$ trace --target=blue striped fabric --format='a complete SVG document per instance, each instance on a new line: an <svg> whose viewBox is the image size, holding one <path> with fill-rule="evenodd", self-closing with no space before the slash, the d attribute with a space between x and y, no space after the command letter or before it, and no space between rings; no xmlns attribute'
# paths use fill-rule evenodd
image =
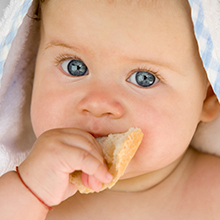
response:
<svg viewBox="0 0 220 220"><path fill-rule="evenodd" d="M215 50L213 46L213 42L210 33L205 19L203 7L201 1L202 0L189 0L190 6L191 4L192 14L192 18L194 25L195 35L197 39L199 47L200 55L201 57L206 71L210 82L219 100L220 100L220 63L215 52Z"/></svg>

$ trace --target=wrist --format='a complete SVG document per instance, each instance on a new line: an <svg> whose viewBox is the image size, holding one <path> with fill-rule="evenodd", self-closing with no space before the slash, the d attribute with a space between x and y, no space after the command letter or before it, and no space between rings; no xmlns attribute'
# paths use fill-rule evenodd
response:
<svg viewBox="0 0 220 220"><path fill-rule="evenodd" d="M24 219L22 220L30 219L34 220L35 219L45 219L48 213L48 209L35 198L27 189L21 182L16 172L12 171L10 171L2 176L0 179L0 204L1 210L0 215L0 219L16 219L15 216L19 217L19 219Z"/></svg>
<svg viewBox="0 0 220 220"><path fill-rule="evenodd" d="M19 171L19 169L17 165L16 170L17 174L19 178L22 183L33 196L42 204L49 210L52 210L52 207L48 205L39 197L38 196L38 195L34 193L32 189L26 184L21 175Z"/></svg>

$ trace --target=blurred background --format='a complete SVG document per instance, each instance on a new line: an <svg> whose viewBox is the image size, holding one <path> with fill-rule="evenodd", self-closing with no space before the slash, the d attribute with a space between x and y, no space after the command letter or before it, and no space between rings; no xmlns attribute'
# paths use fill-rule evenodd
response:
<svg viewBox="0 0 220 220"><path fill-rule="evenodd" d="M0 0L0 18L2 18L4 9L6 8L10 1L11 0ZM19 1L20 0L18 0L18 1Z"/></svg>

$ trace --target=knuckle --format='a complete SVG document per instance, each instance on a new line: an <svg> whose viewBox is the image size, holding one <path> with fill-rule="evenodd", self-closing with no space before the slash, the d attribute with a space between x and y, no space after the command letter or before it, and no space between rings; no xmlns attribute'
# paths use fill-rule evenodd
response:
<svg viewBox="0 0 220 220"><path fill-rule="evenodd" d="M91 142L87 139L84 139L82 143L84 144L84 149L89 152L92 151L93 146Z"/></svg>
<svg viewBox="0 0 220 220"><path fill-rule="evenodd" d="M86 172L86 173L90 175L94 175L97 171L101 169L102 164L94 157L87 151L82 151L81 154L81 162L82 170Z"/></svg>
<svg viewBox="0 0 220 220"><path fill-rule="evenodd" d="M82 165L87 164L88 160L89 160L90 154L88 151L83 150L81 151L80 152L80 156Z"/></svg>
<svg viewBox="0 0 220 220"><path fill-rule="evenodd" d="M99 172L103 172L104 168L104 165L100 163L99 165L98 163L98 165L95 172L98 173Z"/></svg>

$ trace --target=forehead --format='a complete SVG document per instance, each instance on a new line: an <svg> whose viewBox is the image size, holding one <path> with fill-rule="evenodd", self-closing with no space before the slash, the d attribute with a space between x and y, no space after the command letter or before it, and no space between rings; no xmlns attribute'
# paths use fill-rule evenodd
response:
<svg viewBox="0 0 220 220"><path fill-rule="evenodd" d="M123 28L123 31L136 31L137 35L140 30L143 32L153 27L153 31L159 28L162 34L165 29L168 32L171 26L175 30L181 29L181 25L185 28L185 32L190 29L191 21L190 8L187 0L89 0L47 0L42 6L43 16L42 15L43 24L51 25L55 24L57 28L65 27L63 23L69 23L69 31L77 26L84 27L90 30L96 31L101 30L103 32L107 30L116 30L118 27Z"/></svg>
<svg viewBox="0 0 220 220"><path fill-rule="evenodd" d="M167 58L168 54L172 57L177 57L186 51L189 53L194 53L196 43L194 37L194 33L191 19L189 3L185 0L89 0L46 0L42 6L42 33L46 43L57 41L82 48L84 47L88 51L90 50L105 54L122 53L124 55L132 52L134 56L145 59L148 55L156 62L160 59ZM177 63L175 60L169 62Z"/></svg>
<svg viewBox="0 0 220 220"><path fill-rule="evenodd" d="M156 9L164 9L164 7L168 7L171 8L176 7L180 7L185 10L189 10L189 5L188 0L88 0L39 0L41 7L44 7L44 5L50 5L51 8L54 5L60 5L62 9L66 7L70 6L70 4L75 4L73 5L77 6L77 3L86 8L87 7L92 5L96 7L105 6L111 7L112 6L116 7L119 6L132 6L133 8L139 6L139 9L146 9L150 7L153 7L154 11Z"/></svg>
<svg viewBox="0 0 220 220"><path fill-rule="evenodd" d="M112 4L122 3L129 4L135 4L144 5L148 5L150 4L160 6L161 4L161 6L167 3L174 2L174 1L184 3L182 4L186 4L189 1L187 0L176 0L172 1L168 0L98 0L99 3ZM50 1L54 1L56 0L38 0L40 5L45 2L48 3L49 1L52 2ZM88 0L84 0L84 3L88 3ZM93 0L91 0L91 2L96 2ZM72 2L74 1L78 1L76 0L72 0Z"/></svg>

